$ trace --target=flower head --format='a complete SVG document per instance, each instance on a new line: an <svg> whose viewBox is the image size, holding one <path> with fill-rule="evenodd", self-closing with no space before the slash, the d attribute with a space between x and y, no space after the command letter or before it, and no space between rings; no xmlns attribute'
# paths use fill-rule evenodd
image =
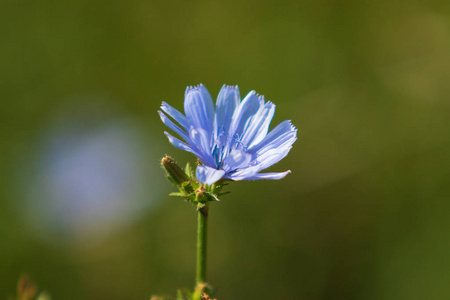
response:
<svg viewBox="0 0 450 300"><path fill-rule="evenodd" d="M269 126L275 112L275 105L271 102L265 102L264 97L259 95L254 91L249 92L245 98L241 101L238 87L224 85L220 91L215 106L207 89L201 84L194 87L187 87L185 94L184 108L185 116L165 102L162 102L161 108L158 112L164 124L178 134L184 142L165 132L170 142L175 146L196 155L203 164L197 167L196 174L198 180L205 184L212 184L222 179L235 180L280 179L286 176L290 171L275 173L259 173L263 170L278 162L286 156L297 138L297 129L288 121L282 122L269 132Z"/></svg>

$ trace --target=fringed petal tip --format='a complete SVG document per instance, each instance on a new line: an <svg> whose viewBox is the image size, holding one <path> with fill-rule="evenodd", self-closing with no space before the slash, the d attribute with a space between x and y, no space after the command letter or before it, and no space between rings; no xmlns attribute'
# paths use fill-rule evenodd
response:
<svg viewBox="0 0 450 300"><path fill-rule="evenodd" d="M170 111L172 107L166 102L164 101L162 101L160 106L160 110L164 111L165 112L169 110Z"/></svg>
<svg viewBox="0 0 450 300"><path fill-rule="evenodd" d="M177 139L173 137L169 132L165 131L164 132L164 133L168 139L169 141L169 142L173 144L173 141Z"/></svg>
<svg viewBox="0 0 450 300"><path fill-rule="evenodd" d="M297 132L297 128L293 125L292 120L286 120L288 121L292 131L293 131Z"/></svg>
<svg viewBox="0 0 450 300"><path fill-rule="evenodd" d="M261 95L259 94L254 90L250 91L246 96L246 97L250 97L252 96L256 97L259 101L260 105L263 105L265 103L265 99L264 95Z"/></svg>
<svg viewBox="0 0 450 300"><path fill-rule="evenodd" d="M276 106L272 101L269 100L265 103L266 107L270 108L268 107L273 107L275 110Z"/></svg>
<svg viewBox="0 0 450 300"><path fill-rule="evenodd" d="M168 118L162 111L158 110L157 112L162 122L167 126L167 124L166 123Z"/></svg>
<svg viewBox="0 0 450 300"><path fill-rule="evenodd" d="M166 102L164 101L162 101L160 107L161 110L165 112L168 110L171 110L172 107Z"/></svg>
<svg viewBox="0 0 450 300"><path fill-rule="evenodd" d="M223 84L222 88L229 88L238 89L238 85L231 85Z"/></svg>
<svg viewBox="0 0 450 300"><path fill-rule="evenodd" d="M206 87L201 83L200 84L191 86L187 86L185 91L185 95L190 92L193 91L198 91L202 92L206 90L207 91Z"/></svg>

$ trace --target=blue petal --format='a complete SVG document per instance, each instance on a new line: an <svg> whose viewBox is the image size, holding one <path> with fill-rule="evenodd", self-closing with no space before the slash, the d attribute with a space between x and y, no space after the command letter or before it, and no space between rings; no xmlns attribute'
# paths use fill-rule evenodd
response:
<svg viewBox="0 0 450 300"><path fill-rule="evenodd" d="M163 112L159 111L158 112L158 113L163 123L182 137L185 141L189 143L190 141L190 139L186 132L184 131L167 117Z"/></svg>
<svg viewBox="0 0 450 300"><path fill-rule="evenodd" d="M253 160L251 164L256 165L262 170L267 168L278 162L286 156L289 152L297 138L297 131L294 126L291 125L289 121L285 121L280 124L274 129L264 138L262 142L258 144L249 151L253 156Z"/></svg>
<svg viewBox="0 0 450 300"><path fill-rule="evenodd" d="M250 124L245 128L244 133L242 139L242 143L250 148L255 145L262 141L267 134L269 127L275 112L275 105L271 102L267 102L262 108L258 110L258 111L252 119Z"/></svg>
<svg viewBox="0 0 450 300"><path fill-rule="evenodd" d="M257 167L259 166L253 166L247 168L239 169L235 172L228 174L225 175L225 178L228 179L236 181L245 180L245 179L253 176L258 172L261 170Z"/></svg>
<svg viewBox="0 0 450 300"><path fill-rule="evenodd" d="M271 149L262 153L261 155L256 157L254 162L251 163L254 164L256 163L256 166L260 169L258 170L263 170L277 163L285 157L286 157L292 147L292 145L285 144L284 147L277 149Z"/></svg>
<svg viewBox="0 0 450 300"><path fill-rule="evenodd" d="M221 179L225 174L225 170L219 170L203 165L201 165L197 167L196 172L196 176L199 181L205 184L209 185L214 183Z"/></svg>
<svg viewBox="0 0 450 300"><path fill-rule="evenodd" d="M168 132L164 132L164 133L168 138L170 143L171 143L176 147L182 150L192 153L198 157L202 156L201 155L200 152L196 149L185 143L174 137L170 134Z"/></svg>
<svg viewBox="0 0 450 300"><path fill-rule="evenodd" d="M220 138L220 134L221 135L227 136L230 126L233 115L240 102L240 95L239 91L238 86L231 86L223 85L218 95L216 105L215 126L215 138Z"/></svg>
<svg viewBox="0 0 450 300"><path fill-rule="evenodd" d="M264 104L263 103L264 101L262 97L258 96L255 91L250 91L247 95L242 101L239 106L235 111L230 129L230 136L234 138L240 139L244 131L246 124L250 124L252 119L258 111Z"/></svg>
<svg viewBox="0 0 450 300"><path fill-rule="evenodd" d="M215 161L212 152L210 141L211 138L208 133L204 130L200 128L196 128L192 127L191 128L189 132L192 143L196 145L199 148L202 155L203 156L199 157L202 162L206 165L210 166L211 167L216 167Z"/></svg>
<svg viewBox="0 0 450 300"><path fill-rule="evenodd" d="M214 109L212 99L209 93L203 85L201 85L194 87L187 87L185 94L184 109L188 122L195 127L204 129L210 135L211 135L214 119Z"/></svg>
<svg viewBox="0 0 450 300"><path fill-rule="evenodd" d="M266 179L275 180L284 178L287 174L291 173L291 171L289 170L284 172L265 173L260 173L253 175L255 176L248 177L242 180L253 180Z"/></svg>
<svg viewBox="0 0 450 300"><path fill-rule="evenodd" d="M250 162L251 162L252 156L252 155L239 150L233 150L224 160L222 169L223 169L227 172L238 169L248 167Z"/></svg>
<svg viewBox="0 0 450 300"><path fill-rule="evenodd" d="M294 138L293 144L295 140L297 135L297 129L293 126L289 120L286 120L279 124L267 134L263 140L259 143L249 148L249 152L252 153L260 152L261 150L264 151L264 149L272 148L276 147L281 144L285 141Z"/></svg>
<svg viewBox="0 0 450 300"><path fill-rule="evenodd" d="M163 101L161 105L161 109L166 113L173 119L177 122L187 131L189 128L189 126L187 118L180 112L165 102Z"/></svg>
<svg viewBox="0 0 450 300"><path fill-rule="evenodd" d="M206 153L209 153L211 149L210 144L210 138L205 130L201 128L195 128L192 126L189 131L190 137L195 144L203 151Z"/></svg>

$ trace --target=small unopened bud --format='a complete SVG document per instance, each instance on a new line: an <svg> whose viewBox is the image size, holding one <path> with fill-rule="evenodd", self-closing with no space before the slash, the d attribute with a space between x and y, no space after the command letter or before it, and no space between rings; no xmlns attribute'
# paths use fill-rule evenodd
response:
<svg viewBox="0 0 450 300"><path fill-rule="evenodd" d="M209 193L202 187L200 187L196 189L195 193L196 197L196 201L199 203L206 203L208 201Z"/></svg>
<svg viewBox="0 0 450 300"><path fill-rule="evenodd" d="M206 196L207 194L206 188L205 190L203 187L199 187L195 192L196 196L200 198L202 198Z"/></svg>
<svg viewBox="0 0 450 300"><path fill-rule="evenodd" d="M184 182L189 181L189 177L186 174L177 164L170 156L165 156L162 160L161 162L162 166L165 170L166 171L168 176L172 181L175 185L180 186Z"/></svg>

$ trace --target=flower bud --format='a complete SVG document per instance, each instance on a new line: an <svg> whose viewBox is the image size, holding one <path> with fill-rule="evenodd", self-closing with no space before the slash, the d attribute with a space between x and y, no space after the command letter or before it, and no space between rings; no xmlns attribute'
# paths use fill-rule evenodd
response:
<svg viewBox="0 0 450 300"><path fill-rule="evenodd" d="M183 182L189 181L189 177L186 174L176 163L170 156L166 156L162 159L161 164L163 168L166 172L169 179L177 186L181 186Z"/></svg>
<svg viewBox="0 0 450 300"><path fill-rule="evenodd" d="M208 202L210 198L210 194L207 190L202 187L199 187L195 192L196 198L196 202L198 203L202 203L204 204Z"/></svg>
<svg viewBox="0 0 450 300"><path fill-rule="evenodd" d="M195 192L196 196L199 198L205 198L207 196L207 192L205 188L201 187L199 187Z"/></svg>

